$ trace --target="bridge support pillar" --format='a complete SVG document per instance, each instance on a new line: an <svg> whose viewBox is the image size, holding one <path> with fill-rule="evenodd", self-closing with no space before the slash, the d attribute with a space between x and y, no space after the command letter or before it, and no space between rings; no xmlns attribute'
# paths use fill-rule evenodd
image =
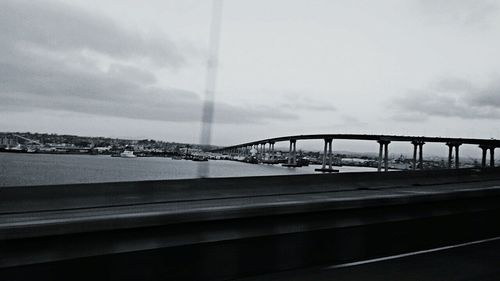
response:
<svg viewBox="0 0 500 281"><path fill-rule="evenodd" d="M388 172L388 144L391 142L387 140L379 140L378 142L380 146L379 145L379 150L378 169L379 173L382 169L382 154L384 154L384 171Z"/></svg>
<svg viewBox="0 0 500 281"><path fill-rule="evenodd" d="M329 138L325 139L324 140L324 147L322 163L322 168L320 169L315 169L315 171L322 172L339 172L339 170L335 169L333 169L333 160L332 147L333 139ZM326 168L327 162L328 164L328 168Z"/></svg>
<svg viewBox="0 0 500 281"><path fill-rule="evenodd" d="M330 139L328 143L329 143L328 160L329 165L329 169L332 170L332 162L333 158L332 151L332 147L333 139Z"/></svg>
<svg viewBox="0 0 500 281"><path fill-rule="evenodd" d="M481 145L479 147L481 148L482 152L482 157L481 166L482 168L486 168L486 160L488 149L489 148Z"/></svg>
<svg viewBox="0 0 500 281"><path fill-rule="evenodd" d="M328 164L329 168L327 169L332 170L332 159L333 155L332 154L332 145L333 139L324 139L324 147L322 163L322 167L321 171L326 171L326 166L328 162Z"/></svg>
<svg viewBox="0 0 500 281"><path fill-rule="evenodd" d="M296 162L296 140L294 140L293 143L293 149L292 160L292 164L294 164L295 166Z"/></svg>
<svg viewBox="0 0 500 281"><path fill-rule="evenodd" d="M490 166L491 168L495 167L495 163L494 154L495 147L490 147Z"/></svg>
<svg viewBox="0 0 500 281"><path fill-rule="evenodd" d="M416 170L417 166L417 151L418 147L417 143L413 142L412 143L414 147L413 150L412 168L414 170Z"/></svg>
<svg viewBox="0 0 500 281"><path fill-rule="evenodd" d="M269 155L267 155L270 150L270 147L266 148L267 144L265 142L263 145L263 157L266 161L268 156ZM267 152L266 154L266 150L267 148Z"/></svg>
<svg viewBox="0 0 500 281"><path fill-rule="evenodd" d="M377 171L380 172L382 167L382 162L383 148L383 144L379 142L379 149L378 164Z"/></svg>
<svg viewBox="0 0 500 281"><path fill-rule="evenodd" d="M419 140L415 140L411 142L414 146L413 155L413 160L412 165L413 170L416 170L419 166L419 169L423 169L423 145L426 143L423 141ZM418 151L418 165L417 162L417 149Z"/></svg>
<svg viewBox="0 0 500 281"><path fill-rule="evenodd" d="M451 169L452 165L452 161L453 147L452 145L447 144L449 148L448 159L448 169Z"/></svg>
<svg viewBox="0 0 500 281"><path fill-rule="evenodd" d="M384 152L385 150L384 157L384 169L386 173L388 170L388 146L389 142L385 142L387 143L384 143Z"/></svg>
<svg viewBox="0 0 500 281"><path fill-rule="evenodd" d="M424 170L423 157L423 145L425 144L423 141L418 144L419 148L419 161L420 169Z"/></svg>
<svg viewBox="0 0 500 281"><path fill-rule="evenodd" d="M268 159L270 160L274 160L275 158L274 146L274 142L270 142L269 145L269 155Z"/></svg>
<svg viewBox="0 0 500 281"><path fill-rule="evenodd" d="M463 144L456 142L448 142L445 144L449 147L448 162L448 168L451 169L452 167L452 161L453 157L452 153L454 147L455 149L455 167L457 170L460 166L459 155L459 146Z"/></svg>
<svg viewBox="0 0 500 281"><path fill-rule="evenodd" d="M322 169L324 170L326 168L326 164L327 150L328 143L326 139L324 141L324 148L322 160Z"/></svg>
<svg viewBox="0 0 500 281"><path fill-rule="evenodd" d="M296 165L296 140L292 140L294 139L290 140L289 154L288 159L288 165Z"/></svg>
<svg viewBox="0 0 500 281"><path fill-rule="evenodd" d="M479 146L482 150L482 160L481 164L482 168L486 168L486 160L488 148L490 151L490 162L489 166L493 168L495 165L494 151L496 147L489 145L481 145Z"/></svg>
<svg viewBox="0 0 500 281"><path fill-rule="evenodd" d="M265 142L264 144L263 142L261 145L261 153L260 157L261 159L259 160L263 161L265 160L266 146Z"/></svg>
<svg viewBox="0 0 500 281"><path fill-rule="evenodd" d="M416 170L418 166L421 169L423 169L423 145L426 144L422 141L412 141L412 143L414 146L413 153L413 157L412 166L413 170ZM417 161L417 150L418 152L418 164Z"/></svg>

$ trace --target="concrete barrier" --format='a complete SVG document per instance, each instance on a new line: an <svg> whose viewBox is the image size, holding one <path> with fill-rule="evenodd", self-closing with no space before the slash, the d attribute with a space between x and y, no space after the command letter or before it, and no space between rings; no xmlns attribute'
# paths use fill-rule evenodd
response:
<svg viewBox="0 0 500 281"><path fill-rule="evenodd" d="M326 263L330 264L395 254L500 235L500 176L497 169L485 170L425 171L378 174L374 173L214 179L42 187L0 189L0 195L14 202L2 201L0 220L0 276L4 280L23 280L35 278L39 280L88 280L97 276L113 280L162 279L221 280ZM16 205L15 199L25 203Z"/></svg>

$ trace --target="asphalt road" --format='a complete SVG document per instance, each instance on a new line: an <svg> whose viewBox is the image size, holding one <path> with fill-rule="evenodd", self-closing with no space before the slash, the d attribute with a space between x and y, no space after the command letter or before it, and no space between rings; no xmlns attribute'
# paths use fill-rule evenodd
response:
<svg viewBox="0 0 500 281"><path fill-rule="evenodd" d="M250 281L257 280L262 281L271 280L275 281L312 280L318 281L329 280L341 281L346 280L356 280L385 281L389 280L428 281L441 281L445 280L456 281L472 280L477 281L487 281L500 280L500 236L496 238L445 247L390 257L347 264L325 266L288 271L242 279L238 281Z"/></svg>

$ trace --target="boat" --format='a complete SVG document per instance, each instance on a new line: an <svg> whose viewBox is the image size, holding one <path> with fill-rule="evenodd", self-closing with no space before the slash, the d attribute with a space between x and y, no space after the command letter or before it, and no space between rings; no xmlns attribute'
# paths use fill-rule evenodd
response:
<svg viewBox="0 0 500 281"><path fill-rule="evenodd" d="M193 161L200 162L208 161L208 158L203 156L193 156L191 160Z"/></svg>
<svg viewBox="0 0 500 281"><path fill-rule="evenodd" d="M25 148L21 147L22 146L18 144L18 145L14 147L10 147L6 148L4 152L19 153L25 153L28 151Z"/></svg>
<svg viewBox="0 0 500 281"><path fill-rule="evenodd" d="M120 154L120 157L125 158L135 158L138 156L134 155L133 151L127 150L126 150L124 151Z"/></svg>

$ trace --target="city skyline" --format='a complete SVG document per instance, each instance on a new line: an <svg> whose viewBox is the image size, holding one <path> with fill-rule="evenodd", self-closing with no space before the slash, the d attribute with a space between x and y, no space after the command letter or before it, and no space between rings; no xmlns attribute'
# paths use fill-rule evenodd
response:
<svg viewBox="0 0 500 281"><path fill-rule="evenodd" d="M15 146L19 140L26 142L34 141L35 143L43 145L50 144L47 139L57 140L51 144L75 145L75 141L79 143L88 143L83 147L106 146L113 146L117 143L126 143L133 146L139 143L148 142L186 146L199 147L207 147L198 143L193 143L177 142L166 139L161 139L143 138L139 139L127 138L118 138L105 136L73 135L38 132L0 132L0 148L4 142L9 143L11 139L13 144L8 146ZM346 139L334 139L335 148L333 152L337 155L340 154L346 154L352 156L363 156L376 157L378 153L375 148L377 142L366 141L362 141L365 145L359 146L357 150L350 149L349 143L358 141ZM448 147L438 143L431 142L426 144L425 153L424 154L426 159L445 159L448 155ZM391 148L389 154L392 159L400 157L411 158L413 153L411 150L412 144L404 142L393 142L390 147ZM298 147L298 151L302 151L306 153L322 153L322 140L300 140ZM462 156L467 161L480 160L481 156L478 145L463 144L461 151ZM277 142L275 148L278 151L287 152L289 147L287 142ZM216 148L224 148L224 146L214 144L209 147ZM430 146L430 152L426 149ZM110 145L110 141L115 144ZM81 147L77 143L76 147Z"/></svg>

